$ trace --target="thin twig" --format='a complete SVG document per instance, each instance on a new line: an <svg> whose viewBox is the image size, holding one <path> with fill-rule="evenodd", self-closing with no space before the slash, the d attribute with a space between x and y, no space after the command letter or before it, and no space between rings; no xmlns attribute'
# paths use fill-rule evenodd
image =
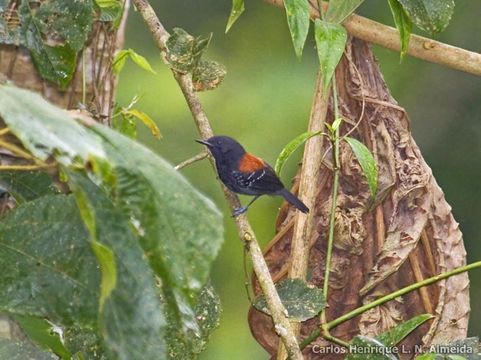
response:
<svg viewBox="0 0 481 360"><path fill-rule="evenodd" d="M362 314L371 309L418 289L435 283L448 278L477 268L481 268L481 261L479 261L471 264L460 267L454 269L429 278L417 283L412 284L401 289L386 295L374 301L364 305L349 312L327 323L325 326L328 330L333 328L353 318ZM301 349L303 349L320 336L321 332L318 328L302 341L301 345Z"/></svg>
<svg viewBox="0 0 481 360"><path fill-rule="evenodd" d="M208 157L209 156L207 152L205 151L204 151L200 153L191 158L184 161L180 163L173 168L176 170L180 170L194 163L204 159Z"/></svg>
<svg viewBox="0 0 481 360"><path fill-rule="evenodd" d="M38 170L56 167L58 165L54 163L52 164L32 165L0 165L0 171L29 171Z"/></svg>
<svg viewBox="0 0 481 360"><path fill-rule="evenodd" d="M0 130L0 136L2 136L9 133L10 131L11 130L7 127Z"/></svg>
<svg viewBox="0 0 481 360"><path fill-rule="evenodd" d="M31 160L35 159L34 158L31 154L17 146L13 144L6 141L0 140L0 147L6 149L10 151L17 156L26 159Z"/></svg>
<svg viewBox="0 0 481 360"><path fill-rule="evenodd" d="M282 341L288 350L289 355L292 360L298 360L303 359L297 340L293 332L289 321L287 312L281 301L277 292L261 250L256 238L255 234L250 225L245 214L235 217L238 232L241 239L244 243L250 254L253 268L258 280L274 322L276 331ZM178 83L182 91L193 116L195 123L202 138L207 139L214 135L210 123L197 95L193 86L191 74L181 74L173 72L174 76ZM153 9L147 0L133 0L134 4L150 30L158 47L165 52L166 50L166 42L170 35L160 22ZM241 206L237 196L223 186L224 194L232 210Z"/></svg>
<svg viewBox="0 0 481 360"><path fill-rule="evenodd" d="M333 148L334 148L333 155L333 180L331 200L331 205L329 225L328 241L325 262L325 267L323 289L323 295L327 302L328 298L328 294L330 273L334 239L335 226L337 202L337 198L339 190L340 160L340 140L339 136L341 123L334 131ZM336 79L336 75L334 72L332 79L332 93L334 112L334 117L335 119L339 118L337 86ZM323 337L330 336L329 329L323 326L327 322L326 309L325 307L321 312L320 318L321 326L324 330Z"/></svg>
<svg viewBox="0 0 481 360"><path fill-rule="evenodd" d="M451 68L476 75L481 76L481 54L446 44L424 37L412 34L409 44L407 54L414 57ZM354 14L346 19L343 24L347 31L353 36L368 42L376 44L395 51L399 52L401 48L399 32L394 28ZM283 0L264 0L279 7L283 7ZM317 7L311 6L311 18L319 18Z"/></svg>

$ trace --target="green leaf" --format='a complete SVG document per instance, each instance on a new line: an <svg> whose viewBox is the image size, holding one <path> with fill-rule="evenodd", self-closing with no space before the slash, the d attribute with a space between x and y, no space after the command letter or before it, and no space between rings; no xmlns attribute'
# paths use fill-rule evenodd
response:
<svg viewBox="0 0 481 360"><path fill-rule="evenodd" d="M349 360L399 360L393 353L393 348L388 347L384 344L378 340L364 336L356 336L352 341L349 350L349 355L344 359Z"/></svg>
<svg viewBox="0 0 481 360"><path fill-rule="evenodd" d="M132 49L125 50L125 49L118 52L114 58L112 66L115 73L119 74L123 68L127 59L127 58L131 58L134 63L144 70L156 74L155 72L146 58L142 56L137 53Z"/></svg>
<svg viewBox="0 0 481 360"><path fill-rule="evenodd" d="M318 19L315 20L315 36L318 56L319 58L320 67L323 77L323 87L326 91L328 87L335 70L343 54L347 39L347 32L341 25L329 23Z"/></svg>
<svg viewBox="0 0 481 360"><path fill-rule="evenodd" d="M160 130L152 118L147 114L139 110L135 109L130 109L125 111L124 110L123 114L132 116L143 122L151 131L153 136L158 139L162 138L160 131Z"/></svg>
<svg viewBox="0 0 481 360"><path fill-rule="evenodd" d="M58 194L59 190L55 187L51 176L44 172L38 171L0 171L0 187L12 195L18 204L28 201L30 201L42 196L52 194Z"/></svg>
<svg viewBox="0 0 481 360"><path fill-rule="evenodd" d="M185 331L192 330L194 337L198 332L193 305L209 276L210 267L218 252L223 239L222 217L213 203L198 192L169 164L148 149L107 127L94 123L87 128L70 119L65 112L48 103L39 96L27 91L8 86L0 86L0 114L11 130L29 151L41 158L52 156L63 166L84 166L91 176L111 193L117 206L121 206L140 240L145 256L154 272L162 279L163 289L172 292L168 298L169 306L175 307ZM116 248L107 243L117 256Z"/></svg>
<svg viewBox="0 0 481 360"><path fill-rule="evenodd" d="M190 328L194 314L191 305L207 280L211 263L219 250L222 239L221 215L211 202L196 192L184 178L168 164L149 150L123 137L109 128L99 125L93 125L92 130L104 139L108 157L112 164L116 179L115 187L118 203L122 205L129 217L135 220L141 243L153 269L172 290L175 302L170 305L178 307L179 315L183 317L186 330ZM195 324L191 331L198 332Z"/></svg>
<svg viewBox="0 0 481 360"><path fill-rule="evenodd" d="M292 140L283 148L278 157L275 164L275 172L279 175L285 163L295 150L304 143L310 138L321 133L319 132L306 132L299 135Z"/></svg>
<svg viewBox="0 0 481 360"><path fill-rule="evenodd" d="M153 73L151 74L156 74L156 72L155 72L146 58L142 56L137 53L132 49L129 49L130 53L130 57L133 61L133 62L146 71Z"/></svg>
<svg viewBox="0 0 481 360"><path fill-rule="evenodd" d="M245 9L244 4L244 0L232 0L232 7L228 20L226 27L226 33L229 31L232 26L238 19L244 11Z"/></svg>
<svg viewBox="0 0 481 360"><path fill-rule="evenodd" d="M437 0L399 0L405 10L415 25L424 30L433 34L444 30L447 26L453 14L455 5L454 0L445 0L441 1Z"/></svg>
<svg viewBox="0 0 481 360"><path fill-rule="evenodd" d="M21 140L24 145L28 143L28 148L33 155L41 159L45 160L55 153L55 157L61 164L68 165L79 162L82 166L90 157L105 158L105 153L99 138L92 135L89 131L72 119L67 112L58 108L44 100L41 96L29 91L7 85L0 85L0 115L8 125L13 133Z"/></svg>
<svg viewBox="0 0 481 360"><path fill-rule="evenodd" d="M353 138L345 137L345 139L352 149L361 166L362 169L368 183L372 198L375 198L377 190L378 182L378 172L376 163L372 154L368 148L364 144Z"/></svg>
<svg viewBox="0 0 481 360"><path fill-rule="evenodd" d="M0 359L17 360L24 360L28 359L41 360L56 360L57 358L54 354L40 349L27 342L20 342L12 340L0 338Z"/></svg>
<svg viewBox="0 0 481 360"><path fill-rule="evenodd" d="M65 346L69 349L72 354L72 360L107 360L104 349L101 344L100 334L91 329L80 329L77 327L70 327L65 329L64 334L64 338Z"/></svg>
<svg viewBox="0 0 481 360"><path fill-rule="evenodd" d="M218 87L222 82L226 74L226 70L223 65L215 61L205 60L201 59L198 64L198 65L194 70L192 76L193 85L195 90L198 91L212 90Z"/></svg>
<svg viewBox="0 0 481 360"><path fill-rule="evenodd" d="M42 3L40 7L30 7L30 0L23 0L18 10L21 24L22 44L29 49L36 67L42 78L56 83L64 89L72 79L76 64L77 53L83 46L91 31L93 6L90 0L69 1L57 0ZM59 44L55 46L48 45L50 39L55 39Z"/></svg>
<svg viewBox="0 0 481 360"><path fill-rule="evenodd" d="M92 0L79 0L73 1L55 0L51 0L42 4L35 13L30 9L35 22L39 27L43 35L50 39L55 38L64 40L64 45L68 45L76 52L80 51L83 47L89 36L91 31L93 20L92 14L93 8Z"/></svg>
<svg viewBox="0 0 481 360"><path fill-rule="evenodd" d="M133 117L124 113L121 109L116 115L112 117L112 128L124 135L132 139L137 139L137 122L133 118Z"/></svg>
<svg viewBox="0 0 481 360"><path fill-rule="evenodd" d="M167 46L168 50L166 56L166 60L175 71L183 73L193 72L196 67L197 67L201 57L206 50L211 39L212 35L207 38L195 38L184 30L179 28L174 28L167 42Z"/></svg>
<svg viewBox="0 0 481 360"><path fill-rule="evenodd" d="M336 132L336 131L339 127L342 121L342 118L338 118L332 123L331 130L332 128L332 132Z"/></svg>
<svg viewBox="0 0 481 360"><path fill-rule="evenodd" d="M130 227L129 219L118 209L112 203L95 184L82 175L69 171L69 180L74 190L76 200L83 218L91 236L91 242L102 272L102 287L100 302L100 328L105 346L113 358L123 360L164 358L165 350L165 345L163 340L165 321L153 274L147 263L142 250Z"/></svg>
<svg viewBox="0 0 481 360"><path fill-rule="evenodd" d="M62 359L70 360L71 356L70 352L65 347L60 336L55 330L54 326L49 322L44 319L27 316L17 315L13 317L28 337L33 341L46 350L50 350L60 357Z"/></svg>
<svg viewBox="0 0 481 360"><path fill-rule="evenodd" d="M397 28L400 34L401 48L400 56L401 60L407 54L412 28L412 22L408 15L398 0L388 0L389 5Z"/></svg>
<svg viewBox="0 0 481 360"><path fill-rule="evenodd" d="M199 299L195 307L195 318L200 329L200 336L192 339L187 338L183 332L176 319L175 313L167 311L168 328L166 341L168 345L168 352L169 358L177 360L188 360L195 359L197 354L204 350L213 330L218 327L220 318L221 310L220 301L218 296L211 285L207 284L200 294Z"/></svg>
<svg viewBox="0 0 481 360"><path fill-rule="evenodd" d="M426 322L434 317L430 314L422 314L401 323L377 336L376 338L386 346L388 347L392 347L400 342L413 331L419 326Z"/></svg>
<svg viewBox="0 0 481 360"><path fill-rule="evenodd" d="M365 0L330 0L328 8L325 17L325 21L333 23L341 23L359 7Z"/></svg>
<svg viewBox="0 0 481 360"><path fill-rule="evenodd" d="M299 59L302 57L302 53L309 29L309 22L310 18L309 9L309 5L308 0L284 0L284 5L286 12L288 24L290 31L296 55Z"/></svg>
<svg viewBox="0 0 481 360"><path fill-rule="evenodd" d="M289 319L293 321L304 321L317 315L326 305L325 299L322 293L322 289L307 284L300 279L285 279L276 285L279 296L288 313ZM255 300L253 305L259 310L270 315L265 298L264 296L258 296Z"/></svg>
<svg viewBox="0 0 481 360"><path fill-rule="evenodd" d="M97 319L99 275L95 258L87 241L88 237L73 198L62 195L50 195L23 204L8 213L0 222L0 256L2 267L0 274L0 311L5 311L9 313L47 318L54 323L65 326L95 326Z"/></svg>

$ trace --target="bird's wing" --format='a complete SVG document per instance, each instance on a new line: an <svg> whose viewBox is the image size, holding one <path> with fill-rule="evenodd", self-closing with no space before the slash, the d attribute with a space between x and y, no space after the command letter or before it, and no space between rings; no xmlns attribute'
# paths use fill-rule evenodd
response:
<svg viewBox="0 0 481 360"><path fill-rule="evenodd" d="M265 166L265 167L256 171L250 172L235 171L233 175L238 185L247 193L261 193L265 194L274 193L284 188L284 187L272 168L269 166Z"/></svg>

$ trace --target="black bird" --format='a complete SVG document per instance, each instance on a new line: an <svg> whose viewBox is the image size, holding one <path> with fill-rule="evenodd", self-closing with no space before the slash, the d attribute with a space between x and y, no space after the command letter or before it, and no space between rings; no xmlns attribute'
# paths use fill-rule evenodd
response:
<svg viewBox="0 0 481 360"><path fill-rule="evenodd" d="M310 212L303 202L286 189L276 174L272 167L263 160L249 153L235 140L227 136L214 136L206 140L195 140L200 143L206 145L214 158L219 177L224 184L233 192L246 195L251 195L255 197L245 206L234 210L233 216L237 216L247 211L248 207L257 199L262 195L281 196L288 202L304 213Z"/></svg>

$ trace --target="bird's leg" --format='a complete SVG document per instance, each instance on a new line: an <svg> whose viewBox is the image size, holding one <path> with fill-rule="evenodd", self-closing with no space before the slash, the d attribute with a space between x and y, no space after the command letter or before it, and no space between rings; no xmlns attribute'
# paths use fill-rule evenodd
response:
<svg viewBox="0 0 481 360"><path fill-rule="evenodd" d="M261 195L256 195L247 205L239 208L235 209L232 215L232 217L236 217L246 212L251 204L258 199Z"/></svg>

